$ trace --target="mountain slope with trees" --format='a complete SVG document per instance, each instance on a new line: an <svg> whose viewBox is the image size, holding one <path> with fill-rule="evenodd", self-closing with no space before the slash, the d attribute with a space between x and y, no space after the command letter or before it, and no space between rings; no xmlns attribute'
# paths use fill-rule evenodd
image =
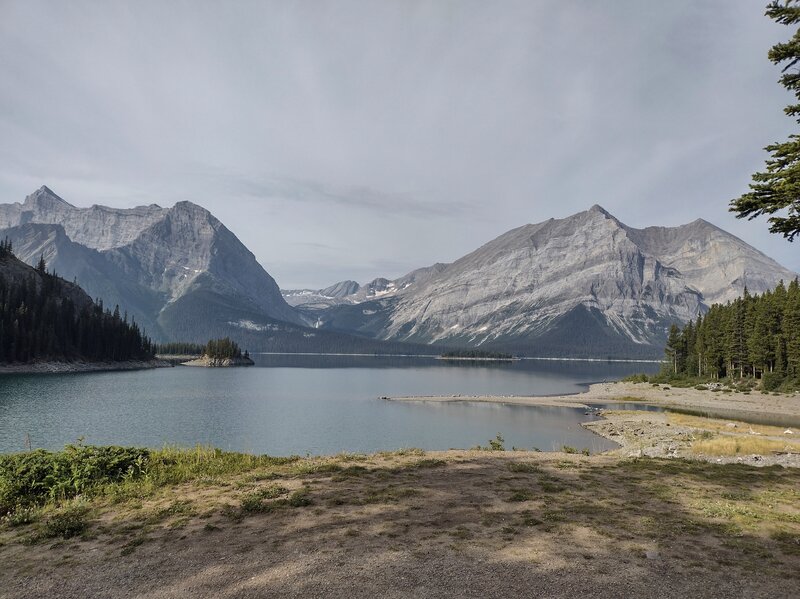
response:
<svg viewBox="0 0 800 599"><path fill-rule="evenodd" d="M11 243L5 240L0 243L0 363L28 363L46 361L68 361L121 362L132 360L149 360L153 358L151 343L134 321L129 321L127 314L121 315L118 306L112 311L104 308L102 302L95 304L81 288L47 271L45 261L41 258L36 268L27 265L15 257Z"/></svg>

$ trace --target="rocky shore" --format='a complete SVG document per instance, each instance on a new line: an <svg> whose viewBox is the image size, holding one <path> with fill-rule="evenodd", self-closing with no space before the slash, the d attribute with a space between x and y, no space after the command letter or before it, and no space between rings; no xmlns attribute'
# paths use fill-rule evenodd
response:
<svg viewBox="0 0 800 599"><path fill-rule="evenodd" d="M119 362L37 362L25 364L0 364L0 375L5 374L57 374L91 372L140 370L173 366L166 360L155 359L146 361L134 360Z"/></svg>
<svg viewBox="0 0 800 599"><path fill-rule="evenodd" d="M635 457L682 458L710 461L716 463L736 463L757 466L779 465L789 467L800 467L800 394L772 395L759 393L729 393L638 383L604 383L591 385L586 392L574 395L542 397L496 396L432 396L383 398L391 401L482 402L559 407L574 407L597 411L604 419L582 423L587 428L621 446L608 453L628 458ZM660 412L625 409L632 404L665 408Z"/></svg>
<svg viewBox="0 0 800 599"><path fill-rule="evenodd" d="M800 427L800 394L769 395L756 391L749 393L730 393L690 388L675 388L668 385L654 385L647 383L613 382L592 384L584 393L554 396L514 396L480 395L389 397L384 398L393 401L426 401L445 402L458 401L503 403L525 405L569 407L587 407L598 404L615 404L638 403L713 417L733 418L753 422L779 421Z"/></svg>
<svg viewBox="0 0 800 599"><path fill-rule="evenodd" d="M211 368L220 367L254 366L253 360L247 357L231 358L211 358L207 356L204 356L180 363L184 366L203 367L207 367Z"/></svg>

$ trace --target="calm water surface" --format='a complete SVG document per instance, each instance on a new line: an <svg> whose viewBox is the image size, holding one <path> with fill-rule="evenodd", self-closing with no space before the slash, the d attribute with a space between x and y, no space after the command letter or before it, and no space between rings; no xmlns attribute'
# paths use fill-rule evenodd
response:
<svg viewBox="0 0 800 599"><path fill-rule="evenodd" d="M28 434L33 446L56 449L83 436L86 443L151 446L208 444L225 449L277 455L363 452L410 447L429 449L465 448L486 443L500 431L507 445L549 450L567 444L600 452L613 444L584 430L579 423L593 418L574 408L546 408L478 403L388 402L377 398L386 395L548 395L580 392L586 383L619 378L631 373L656 370L656 364L529 361L483 364L445 363L431 359L316 356L256 356L256 368L214 369L180 367L145 371L56 375L0 375L0 452L23 451Z"/></svg>

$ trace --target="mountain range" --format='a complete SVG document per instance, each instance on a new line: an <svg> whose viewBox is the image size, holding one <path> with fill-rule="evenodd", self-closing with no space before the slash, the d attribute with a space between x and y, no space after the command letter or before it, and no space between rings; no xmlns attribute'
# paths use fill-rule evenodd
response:
<svg viewBox="0 0 800 599"><path fill-rule="evenodd" d="M704 312L710 304L739 297L746 286L755 294L797 276L738 238L702 220L678 227L630 228L598 206L563 219L555 219L514 229L450 264L438 263L396 279L378 278L364 285L346 280L321 290L282 290L237 237L204 208L184 200L169 208L152 205L120 210L97 205L78 209L44 186L19 203L0 205L0 236L12 240L15 254L31 265L41 257L64 278L73 279L92 296L128 311L155 341L199 341L227 334L253 351L431 352L430 346L500 348L528 355L644 357L661 355L668 325L685 322Z"/></svg>
<svg viewBox="0 0 800 599"><path fill-rule="evenodd" d="M629 228L598 205L564 219L552 219L511 230L451 264L439 264L412 272L396 280L378 279L362 287L350 281L321 290L283 290L284 297L323 328L352 332L380 339L420 343L508 349L529 355L554 356L660 356L670 324L681 324L702 314L712 303L725 302L741 295L746 287L757 294L798 276L740 239L701 219L679 227Z"/></svg>

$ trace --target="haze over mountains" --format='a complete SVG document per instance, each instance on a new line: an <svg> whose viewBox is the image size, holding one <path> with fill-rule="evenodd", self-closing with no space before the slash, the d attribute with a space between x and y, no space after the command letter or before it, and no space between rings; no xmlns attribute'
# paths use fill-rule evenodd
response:
<svg viewBox="0 0 800 599"><path fill-rule="evenodd" d="M514 229L451 264L438 263L393 280L377 279L365 285L347 280L322 290L279 290L278 285L237 237L205 209L190 202L179 202L169 209L153 205L122 210L104 207L76 208L44 186L19 203L0 205L0 236L9 237L19 258L34 265L41 254L62 277L75 280L92 296L128 311L154 340L203 341L213 336L229 335L252 350L297 351L415 351L428 344L506 349L529 355L615 356L620 357L660 356L667 326L694 318L713 302L724 302L741 294L746 286L755 294L797 276L741 240L702 220L674 228L631 229L598 206L572 216Z"/></svg>

